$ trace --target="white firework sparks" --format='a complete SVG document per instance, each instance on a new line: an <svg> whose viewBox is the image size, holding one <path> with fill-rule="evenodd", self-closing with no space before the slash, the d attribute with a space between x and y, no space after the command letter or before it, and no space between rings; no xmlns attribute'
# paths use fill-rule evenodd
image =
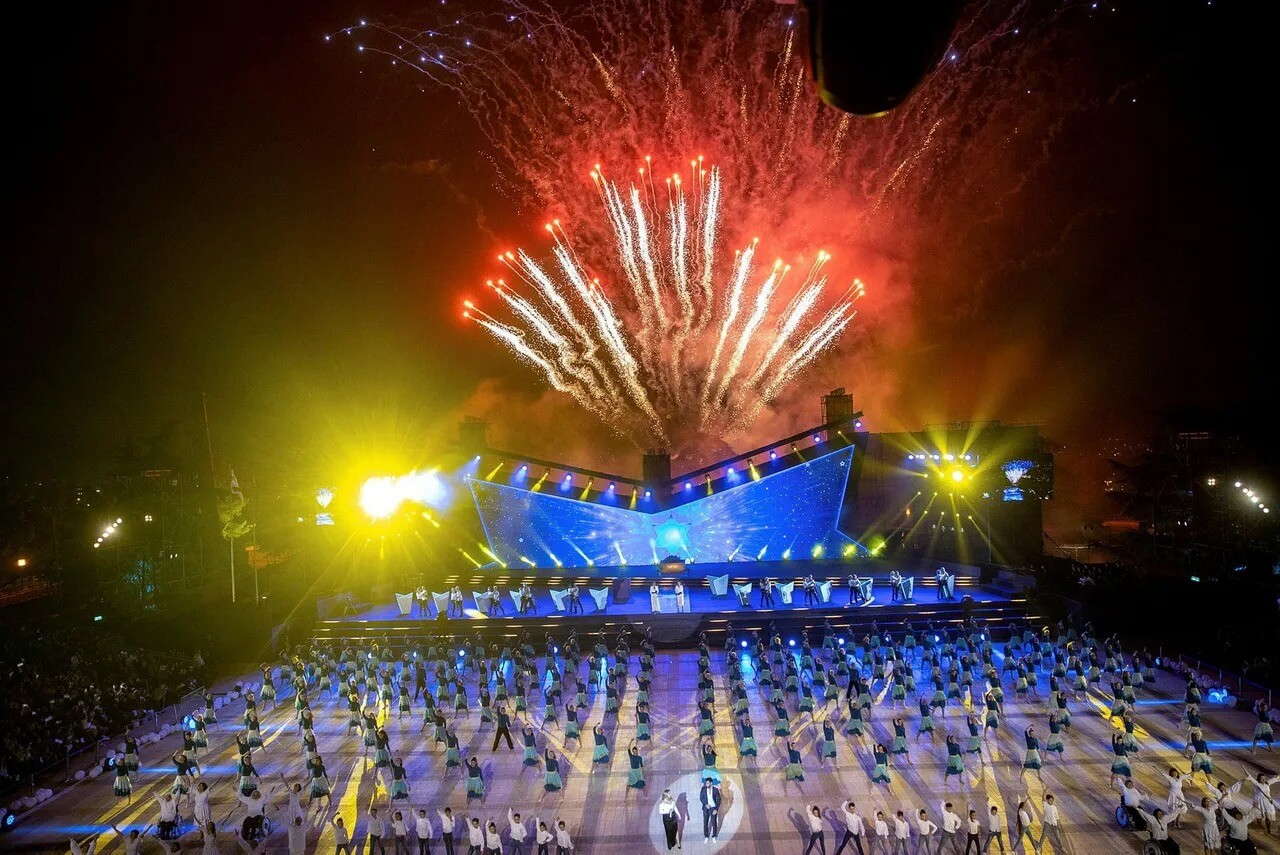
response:
<svg viewBox="0 0 1280 855"><path fill-rule="evenodd" d="M818 250L802 281L793 288L783 287L791 266L779 259L763 272L756 270L758 239L735 253L732 263L717 265L722 179L718 168L704 168L700 158L691 162L691 182L677 174L666 180L667 198L662 202L649 168L640 170L638 182L622 189L597 166L591 172L612 234L614 255L605 262L607 272L622 282L611 292L589 273L558 220L546 225L553 242L550 263L522 251L502 253L498 259L512 271L514 286L503 279L488 282L510 312L504 321L467 302L465 312L518 358L539 371L552 388L570 395L605 423L642 446L671 447L690 435L732 437L746 428L795 376L812 364L849 325L864 287L858 279L835 298L829 297L825 268L831 254Z"/></svg>

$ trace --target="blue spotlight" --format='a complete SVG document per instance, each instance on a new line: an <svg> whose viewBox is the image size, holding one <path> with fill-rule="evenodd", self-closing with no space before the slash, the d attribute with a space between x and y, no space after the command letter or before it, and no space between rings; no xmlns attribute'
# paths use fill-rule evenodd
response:
<svg viewBox="0 0 1280 855"><path fill-rule="evenodd" d="M611 482L608 487L608 491L613 494L616 490L616 483Z"/></svg>
<svg viewBox="0 0 1280 855"><path fill-rule="evenodd" d="M748 642L745 640L741 640L740 644L743 649L746 649L748 646Z"/></svg>
<svg viewBox="0 0 1280 855"><path fill-rule="evenodd" d="M684 485L684 489L689 491L692 487L692 483L690 481L686 481Z"/></svg>
<svg viewBox="0 0 1280 855"><path fill-rule="evenodd" d="M461 657L465 656L465 650L459 650L458 652L458 656Z"/></svg>
<svg viewBox="0 0 1280 855"><path fill-rule="evenodd" d="M651 498L651 491L647 490L646 490L643 495L643 499L647 499Z"/></svg>
<svg viewBox="0 0 1280 855"><path fill-rule="evenodd" d="M795 645L795 640L793 639L789 639L789 646L794 647Z"/></svg>
<svg viewBox="0 0 1280 855"><path fill-rule="evenodd" d="M854 425L855 429L858 429L862 428L862 424L861 419L857 421L856 420Z"/></svg>
<svg viewBox="0 0 1280 855"><path fill-rule="evenodd" d="M820 434L816 434L813 436L813 440L815 444L823 442Z"/></svg>
<svg viewBox="0 0 1280 855"><path fill-rule="evenodd" d="M844 646L847 640L843 637L839 637L837 640L839 645Z"/></svg>
<svg viewBox="0 0 1280 855"><path fill-rule="evenodd" d="M772 460L776 460L777 456L777 455L776 451L775 451L770 450L770 459Z"/></svg>

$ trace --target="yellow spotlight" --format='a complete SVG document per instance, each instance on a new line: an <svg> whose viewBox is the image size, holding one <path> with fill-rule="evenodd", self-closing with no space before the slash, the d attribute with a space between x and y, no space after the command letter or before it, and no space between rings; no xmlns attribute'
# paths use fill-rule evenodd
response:
<svg viewBox="0 0 1280 855"><path fill-rule="evenodd" d="M536 563L530 559L524 556L520 556L520 560L532 568L536 568Z"/></svg>
<svg viewBox="0 0 1280 855"><path fill-rule="evenodd" d="M964 472L960 468L951 469L950 478L956 482L962 482L965 478Z"/></svg>
<svg viewBox="0 0 1280 855"><path fill-rule="evenodd" d="M496 475L500 472L504 465L503 461L499 461L497 465L485 476L485 480L492 481Z"/></svg>
<svg viewBox="0 0 1280 855"><path fill-rule="evenodd" d="M396 478L388 477L377 477L368 479L362 486L359 493L359 505L371 520L382 520L392 516L403 500Z"/></svg>
<svg viewBox="0 0 1280 855"><path fill-rule="evenodd" d="M856 551L856 546L852 544L848 544L843 547L842 552L842 556L847 558L853 556Z"/></svg>
<svg viewBox="0 0 1280 855"><path fill-rule="evenodd" d="M824 548L822 544L817 544L812 548L811 553L812 557L816 559L822 557L824 553Z"/></svg>
<svg viewBox="0 0 1280 855"><path fill-rule="evenodd" d="M28 562L26 558L18 558L16 562L16 566L20 568L26 567Z"/></svg>
<svg viewBox="0 0 1280 855"><path fill-rule="evenodd" d="M579 498L582 502L586 500L592 488L594 482L594 478L589 478Z"/></svg>
<svg viewBox="0 0 1280 855"><path fill-rule="evenodd" d="M531 489L534 491L539 491L542 485L548 476L549 474L549 470L542 474Z"/></svg>

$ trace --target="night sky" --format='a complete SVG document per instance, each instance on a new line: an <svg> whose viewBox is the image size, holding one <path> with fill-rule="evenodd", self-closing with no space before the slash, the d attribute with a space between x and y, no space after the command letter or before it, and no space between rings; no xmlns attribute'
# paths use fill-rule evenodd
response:
<svg viewBox="0 0 1280 855"><path fill-rule="evenodd" d="M88 479L107 473L124 441L176 422L187 437L200 435L202 391L207 395L219 461L267 476L291 462L319 471L337 459L422 464L462 411L486 410L514 391L514 409L540 430L499 433L533 452L562 452L566 434L598 446L599 463L627 454L569 406L547 407L536 379L459 318L458 304L485 275L495 242L537 227L515 215L476 167L482 143L451 99L322 40L322 35L360 18L414 10L326 1L288 4L112 4L67 19L66 10L22 11L27 20L10 21L7 285L1 299L5 375L0 396L0 472ZM971 248L922 268L910 306L911 340L878 339L879 365L898 375L892 396L869 396L875 428L988 418L1044 421L1046 434L1071 446L1141 427L1172 406L1191 404L1249 413L1272 386L1267 332L1270 274L1264 271L1270 156L1259 25L1239 3L1127 3L1098 21L1091 54L1055 59L1065 77L1109 75L1134 82L1124 95L1046 140L1047 161L1013 210L977 212L990 221ZM847 375L837 355L819 370L802 422L815 420L817 395Z"/></svg>

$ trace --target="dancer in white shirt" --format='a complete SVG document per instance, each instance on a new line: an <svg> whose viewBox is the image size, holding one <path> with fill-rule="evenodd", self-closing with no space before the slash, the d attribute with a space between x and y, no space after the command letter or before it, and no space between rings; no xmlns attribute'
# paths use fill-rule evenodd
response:
<svg viewBox="0 0 1280 855"><path fill-rule="evenodd" d="M425 809L418 809L415 819L415 834L417 841L419 855L430 855L430 843L434 833L433 824Z"/></svg>
<svg viewBox="0 0 1280 855"><path fill-rule="evenodd" d="M987 833L983 847L984 853L989 851L993 840L997 843L1000 853L1005 853L1004 841L1005 823L997 805L990 805L987 818Z"/></svg>
<svg viewBox="0 0 1280 855"><path fill-rule="evenodd" d="M941 806L941 817L942 821L941 836L937 850L941 854L944 843L950 843L951 850L957 855L960 851L960 836L963 820L954 810L952 802L943 802Z"/></svg>
<svg viewBox="0 0 1280 855"><path fill-rule="evenodd" d="M976 855L982 855L982 851L980 837L982 826L977 811L970 808L967 813L966 827L967 837L964 855L968 855L971 851Z"/></svg>
<svg viewBox="0 0 1280 855"><path fill-rule="evenodd" d="M1251 780L1254 786L1253 809L1257 811L1263 820L1267 835L1272 833L1272 824L1276 816L1276 808L1271 795L1271 789L1276 779L1276 775L1263 772L1258 772Z"/></svg>
<svg viewBox="0 0 1280 855"><path fill-rule="evenodd" d="M678 818L677 807L669 789L664 791L659 804L659 811L664 828L668 850L681 848L678 836Z"/></svg>
<svg viewBox="0 0 1280 855"><path fill-rule="evenodd" d="M871 844L871 853L875 853L877 849L885 855L889 855L890 828L882 811L876 811L873 828L875 836Z"/></svg>
<svg viewBox="0 0 1280 855"><path fill-rule="evenodd" d="M1173 818L1166 814L1163 809L1158 808L1151 814L1140 808L1136 808L1138 813L1146 823L1152 839L1156 841L1163 851L1169 851L1169 831Z"/></svg>
<svg viewBox="0 0 1280 855"><path fill-rule="evenodd" d="M917 839L916 851L917 855L923 850L924 855L928 855L936 851L940 851L940 842L938 850L934 850L934 838L938 831L938 826L929 820L926 810L922 808L918 812L916 819Z"/></svg>
<svg viewBox="0 0 1280 855"><path fill-rule="evenodd" d="M485 840L484 829L479 818L472 816L467 827L469 851L469 855L475 855L484 851Z"/></svg>
<svg viewBox="0 0 1280 855"><path fill-rule="evenodd" d="M1202 835L1202 845L1205 855L1219 852L1222 845L1221 831L1219 827L1218 806L1214 799L1204 796L1199 806L1195 807L1196 812L1200 814L1203 820Z"/></svg>
<svg viewBox="0 0 1280 855"><path fill-rule="evenodd" d="M908 844L910 837L910 824L906 819L903 811L899 810L895 814L893 819L894 827L892 855L909 855Z"/></svg>
<svg viewBox="0 0 1280 855"><path fill-rule="evenodd" d="M660 590L659 586L656 582L651 585L649 590L651 603L651 612L656 614L660 612Z"/></svg>
<svg viewBox="0 0 1280 855"><path fill-rule="evenodd" d="M859 855L866 855L863 849L861 840L864 829L864 821L856 811L856 804L852 801L847 801L842 809L846 829L838 847L833 855L840 855L848 844L852 843Z"/></svg>
<svg viewBox="0 0 1280 855"><path fill-rule="evenodd" d="M528 836L528 832L520 814L514 813L508 809L509 835L511 842L511 855L524 855L525 850L524 845Z"/></svg>
<svg viewBox="0 0 1280 855"><path fill-rule="evenodd" d="M1065 840L1063 836L1061 812L1052 793L1045 793L1042 805L1043 809L1041 834L1037 846L1043 852L1044 843L1047 837L1053 847L1054 853L1063 853L1067 852Z"/></svg>
<svg viewBox="0 0 1280 855"><path fill-rule="evenodd" d="M1228 807L1223 814L1223 819L1227 827L1227 835L1234 845L1240 855L1256 855L1256 846L1249 838L1249 825L1261 815L1255 809L1245 813L1234 807Z"/></svg>
<svg viewBox="0 0 1280 855"><path fill-rule="evenodd" d="M484 851L485 855L502 855L502 839L498 828L496 822L491 819L486 824L483 837L484 841Z"/></svg>
<svg viewBox="0 0 1280 855"><path fill-rule="evenodd" d="M1039 848L1033 830L1033 820L1027 794L1023 793L1020 797L1017 807L1016 824L1016 836L1011 849L1021 848L1025 854L1029 848L1034 852L1039 853Z"/></svg>
<svg viewBox="0 0 1280 855"><path fill-rule="evenodd" d="M816 845L821 855L826 855L824 826L820 808L816 805L809 805L806 817L808 824L810 836L804 855L810 855Z"/></svg>
<svg viewBox="0 0 1280 855"><path fill-rule="evenodd" d="M557 855L569 855L574 848L574 845L564 820L557 818L555 835L556 833Z"/></svg>
<svg viewBox="0 0 1280 855"><path fill-rule="evenodd" d="M454 815L450 807L446 807L441 811L437 812L442 824L442 838L445 849L445 855L455 855L455 842L456 820Z"/></svg>
<svg viewBox="0 0 1280 855"><path fill-rule="evenodd" d="M540 818L535 818L536 833L535 840L537 847L536 855L550 855L549 849L550 845L555 840L555 836L545 822L541 821Z"/></svg>
<svg viewBox="0 0 1280 855"><path fill-rule="evenodd" d="M1169 786L1169 792L1166 799L1165 810L1166 814L1172 817L1173 827L1179 828L1177 817L1186 812L1189 808L1183 792L1183 788L1186 776L1174 767L1170 767L1165 776Z"/></svg>

